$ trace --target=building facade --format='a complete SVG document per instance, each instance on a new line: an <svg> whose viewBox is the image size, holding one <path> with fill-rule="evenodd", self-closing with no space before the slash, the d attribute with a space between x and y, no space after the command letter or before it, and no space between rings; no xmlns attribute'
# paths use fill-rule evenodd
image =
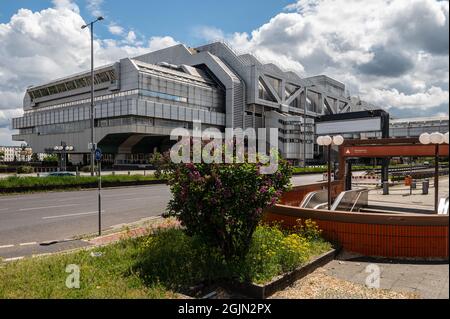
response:
<svg viewBox="0 0 450 319"><path fill-rule="evenodd" d="M15 146L0 146L0 153L2 153L4 158L0 158L0 162L27 162L31 161L32 155L33 154L31 149L27 147Z"/></svg>
<svg viewBox="0 0 450 319"><path fill-rule="evenodd" d="M390 136L398 138L419 137L423 133L428 133L439 132L444 134L449 131L449 116L426 117L418 118L395 119L391 119L390 124Z"/></svg>
<svg viewBox="0 0 450 319"><path fill-rule="evenodd" d="M301 79L296 73L282 70L278 65L264 64L250 54L238 55L226 43L218 42L196 48L189 48L181 44L133 58L125 58L113 64L97 68L95 72L94 88L95 92L95 141L105 154L104 160L113 164L144 163L155 150L165 151L174 143L169 137L173 128L181 127L191 129L193 120L201 121L203 129L211 127L222 131L226 128L277 128L279 132L279 149L283 156L295 163L303 163L314 158L314 119L325 114L334 114L373 109L370 105L348 97L344 84L324 75ZM12 138L17 141L26 141L37 153L52 153L54 146L64 144L74 146L70 156L73 163L89 163L90 123L90 72L84 72L27 89L23 102L24 116L12 120L12 128L20 131Z"/></svg>

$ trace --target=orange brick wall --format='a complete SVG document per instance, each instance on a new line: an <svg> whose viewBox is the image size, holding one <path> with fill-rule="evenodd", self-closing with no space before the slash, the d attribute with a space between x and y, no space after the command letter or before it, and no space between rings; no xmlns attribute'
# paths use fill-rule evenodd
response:
<svg viewBox="0 0 450 319"><path fill-rule="evenodd" d="M297 212L296 216L274 213L269 211L265 216L265 220L269 222L274 221L282 222L285 226L292 226L296 224L298 219L311 219L315 221L323 232L324 238L330 241L338 243L346 250L368 256L396 257L441 258L448 259L449 253L449 238L448 221L446 225L401 225L379 224L359 222L346 222L330 220L310 218L310 216L302 218L301 210L295 207L291 207Z"/></svg>

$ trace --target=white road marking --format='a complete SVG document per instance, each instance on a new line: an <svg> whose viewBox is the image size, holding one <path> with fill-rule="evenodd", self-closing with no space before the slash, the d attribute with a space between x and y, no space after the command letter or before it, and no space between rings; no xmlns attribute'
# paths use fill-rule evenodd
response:
<svg viewBox="0 0 450 319"><path fill-rule="evenodd" d="M52 219L61 218L77 216L89 215L98 214L98 211L94 212L88 212L82 213L68 214L64 215L50 216L43 217L41 218L45 220L48 219ZM102 211L103 214L106 211Z"/></svg>
<svg viewBox="0 0 450 319"><path fill-rule="evenodd" d="M5 248L10 248L15 246L13 245L2 245L1 247L0 245L0 249Z"/></svg>
<svg viewBox="0 0 450 319"><path fill-rule="evenodd" d="M27 242L29 243L24 243L18 244L21 246L26 246L37 245L37 242Z"/></svg>
<svg viewBox="0 0 450 319"><path fill-rule="evenodd" d="M80 204L70 204L66 205L61 205L53 206L39 207L27 208L19 209L19 211L25 211L38 210L42 209L57 208L70 207L77 206Z"/></svg>
<svg viewBox="0 0 450 319"><path fill-rule="evenodd" d="M4 208L0 209L0 211L4 211L10 209L8 208Z"/></svg>
<svg viewBox="0 0 450 319"><path fill-rule="evenodd" d="M151 198L147 196L147 197L132 198L127 199L123 199L123 201L127 201L140 200L147 199L147 200Z"/></svg>
<svg viewBox="0 0 450 319"><path fill-rule="evenodd" d="M24 256L20 256L20 257L9 258L3 259L4 262L8 262L15 261L19 260L24 259Z"/></svg>

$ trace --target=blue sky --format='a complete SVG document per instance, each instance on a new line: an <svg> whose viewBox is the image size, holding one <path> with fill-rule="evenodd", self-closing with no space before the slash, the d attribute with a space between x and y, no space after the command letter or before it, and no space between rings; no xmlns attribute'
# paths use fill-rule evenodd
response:
<svg viewBox="0 0 450 319"><path fill-rule="evenodd" d="M289 0L176 0L169 0L165 1L157 0L103 0L101 6L101 10L106 19L103 25L97 27L96 32L101 37L109 37L107 26L113 22L144 37L169 35L181 42L196 45L203 42L196 34L197 28L205 26L213 26L227 33L242 32L250 32L267 22L274 16L283 10L286 6L296 1ZM2 0L0 7L0 23L8 22L11 16L21 8L26 8L36 12L52 6L52 0ZM93 17L88 7L88 1L84 0L75 1L79 7L81 16L87 21Z"/></svg>
<svg viewBox="0 0 450 319"><path fill-rule="evenodd" d="M131 57L180 43L193 47L216 40L226 40L237 52L254 54L262 63L275 63L283 69L296 72L302 77L324 74L344 83L350 95L387 110L396 118L424 116L448 115L449 99L449 2L435 0L231 0L39 0L0 0L0 144L12 144L9 126L11 118L23 115L22 101L27 87L89 69L90 44L89 33L79 27L101 13L106 20L96 25L95 52L97 65L111 63L125 57Z"/></svg>

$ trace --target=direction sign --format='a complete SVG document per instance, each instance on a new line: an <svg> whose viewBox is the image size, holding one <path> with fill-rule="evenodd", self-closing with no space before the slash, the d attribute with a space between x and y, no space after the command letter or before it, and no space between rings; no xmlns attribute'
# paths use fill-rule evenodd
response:
<svg viewBox="0 0 450 319"><path fill-rule="evenodd" d="M98 162L99 161L102 159L102 152L100 148L97 148L95 151L95 158Z"/></svg>

